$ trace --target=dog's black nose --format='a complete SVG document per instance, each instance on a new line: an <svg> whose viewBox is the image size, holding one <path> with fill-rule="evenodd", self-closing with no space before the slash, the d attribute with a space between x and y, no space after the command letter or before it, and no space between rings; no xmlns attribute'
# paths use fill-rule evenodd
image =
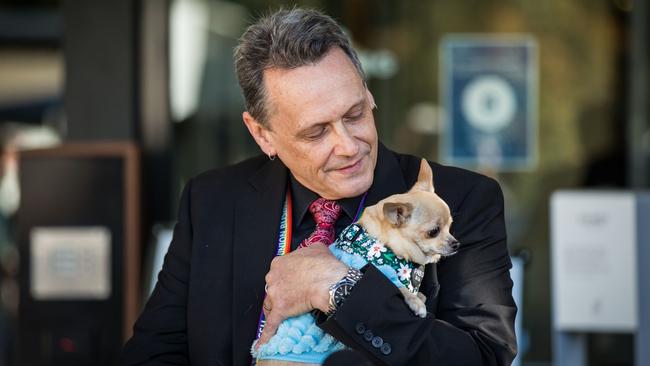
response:
<svg viewBox="0 0 650 366"><path fill-rule="evenodd" d="M455 251L459 248L460 244L456 239L453 239L449 244L450 248Z"/></svg>

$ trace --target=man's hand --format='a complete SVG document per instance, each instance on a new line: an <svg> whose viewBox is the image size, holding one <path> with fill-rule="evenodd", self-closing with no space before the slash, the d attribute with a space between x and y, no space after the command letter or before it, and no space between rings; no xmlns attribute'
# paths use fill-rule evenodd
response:
<svg viewBox="0 0 650 366"><path fill-rule="evenodd" d="M336 259L324 244L314 244L308 247L297 250L287 255L276 257L271 263L270 271L266 275L267 294L264 305L266 323L257 345L258 346L267 342L276 332L281 322L290 317L305 313L314 309L318 309L324 312L329 310L329 287L347 274L347 266Z"/></svg>

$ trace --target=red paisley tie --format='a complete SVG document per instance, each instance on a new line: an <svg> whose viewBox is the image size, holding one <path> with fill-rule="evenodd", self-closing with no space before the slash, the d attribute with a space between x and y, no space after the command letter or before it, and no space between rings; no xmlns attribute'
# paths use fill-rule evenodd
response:
<svg viewBox="0 0 650 366"><path fill-rule="evenodd" d="M319 198L310 204L309 209L313 216L316 223L316 227L313 233L300 244L298 248L302 248L318 242L329 245L335 240L335 224L341 213L341 207L334 201L327 200L323 198Z"/></svg>

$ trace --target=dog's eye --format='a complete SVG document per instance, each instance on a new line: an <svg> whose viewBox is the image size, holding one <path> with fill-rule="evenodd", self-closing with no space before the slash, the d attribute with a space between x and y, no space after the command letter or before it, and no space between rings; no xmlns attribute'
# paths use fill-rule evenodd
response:
<svg viewBox="0 0 650 366"><path fill-rule="evenodd" d="M440 229L437 227L427 232L428 237L430 238L434 238L439 235Z"/></svg>

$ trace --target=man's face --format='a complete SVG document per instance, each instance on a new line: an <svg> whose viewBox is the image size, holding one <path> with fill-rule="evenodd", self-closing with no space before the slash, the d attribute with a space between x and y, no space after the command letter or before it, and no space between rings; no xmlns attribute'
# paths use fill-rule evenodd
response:
<svg viewBox="0 0 650 366"><path fill-rule="evenodd" d="M267 154L276 154L291 171L295 178L303 185L327 199L338 199L357 196L368 190L372 183L374 170L376 164L378 139L372 112L374 101L351 61L340 48L334 47L318 63L291 69L272 69L265 71L265 84L267 91L267 104L270 112L269 129L261 128L258 143Z"/></svg>

